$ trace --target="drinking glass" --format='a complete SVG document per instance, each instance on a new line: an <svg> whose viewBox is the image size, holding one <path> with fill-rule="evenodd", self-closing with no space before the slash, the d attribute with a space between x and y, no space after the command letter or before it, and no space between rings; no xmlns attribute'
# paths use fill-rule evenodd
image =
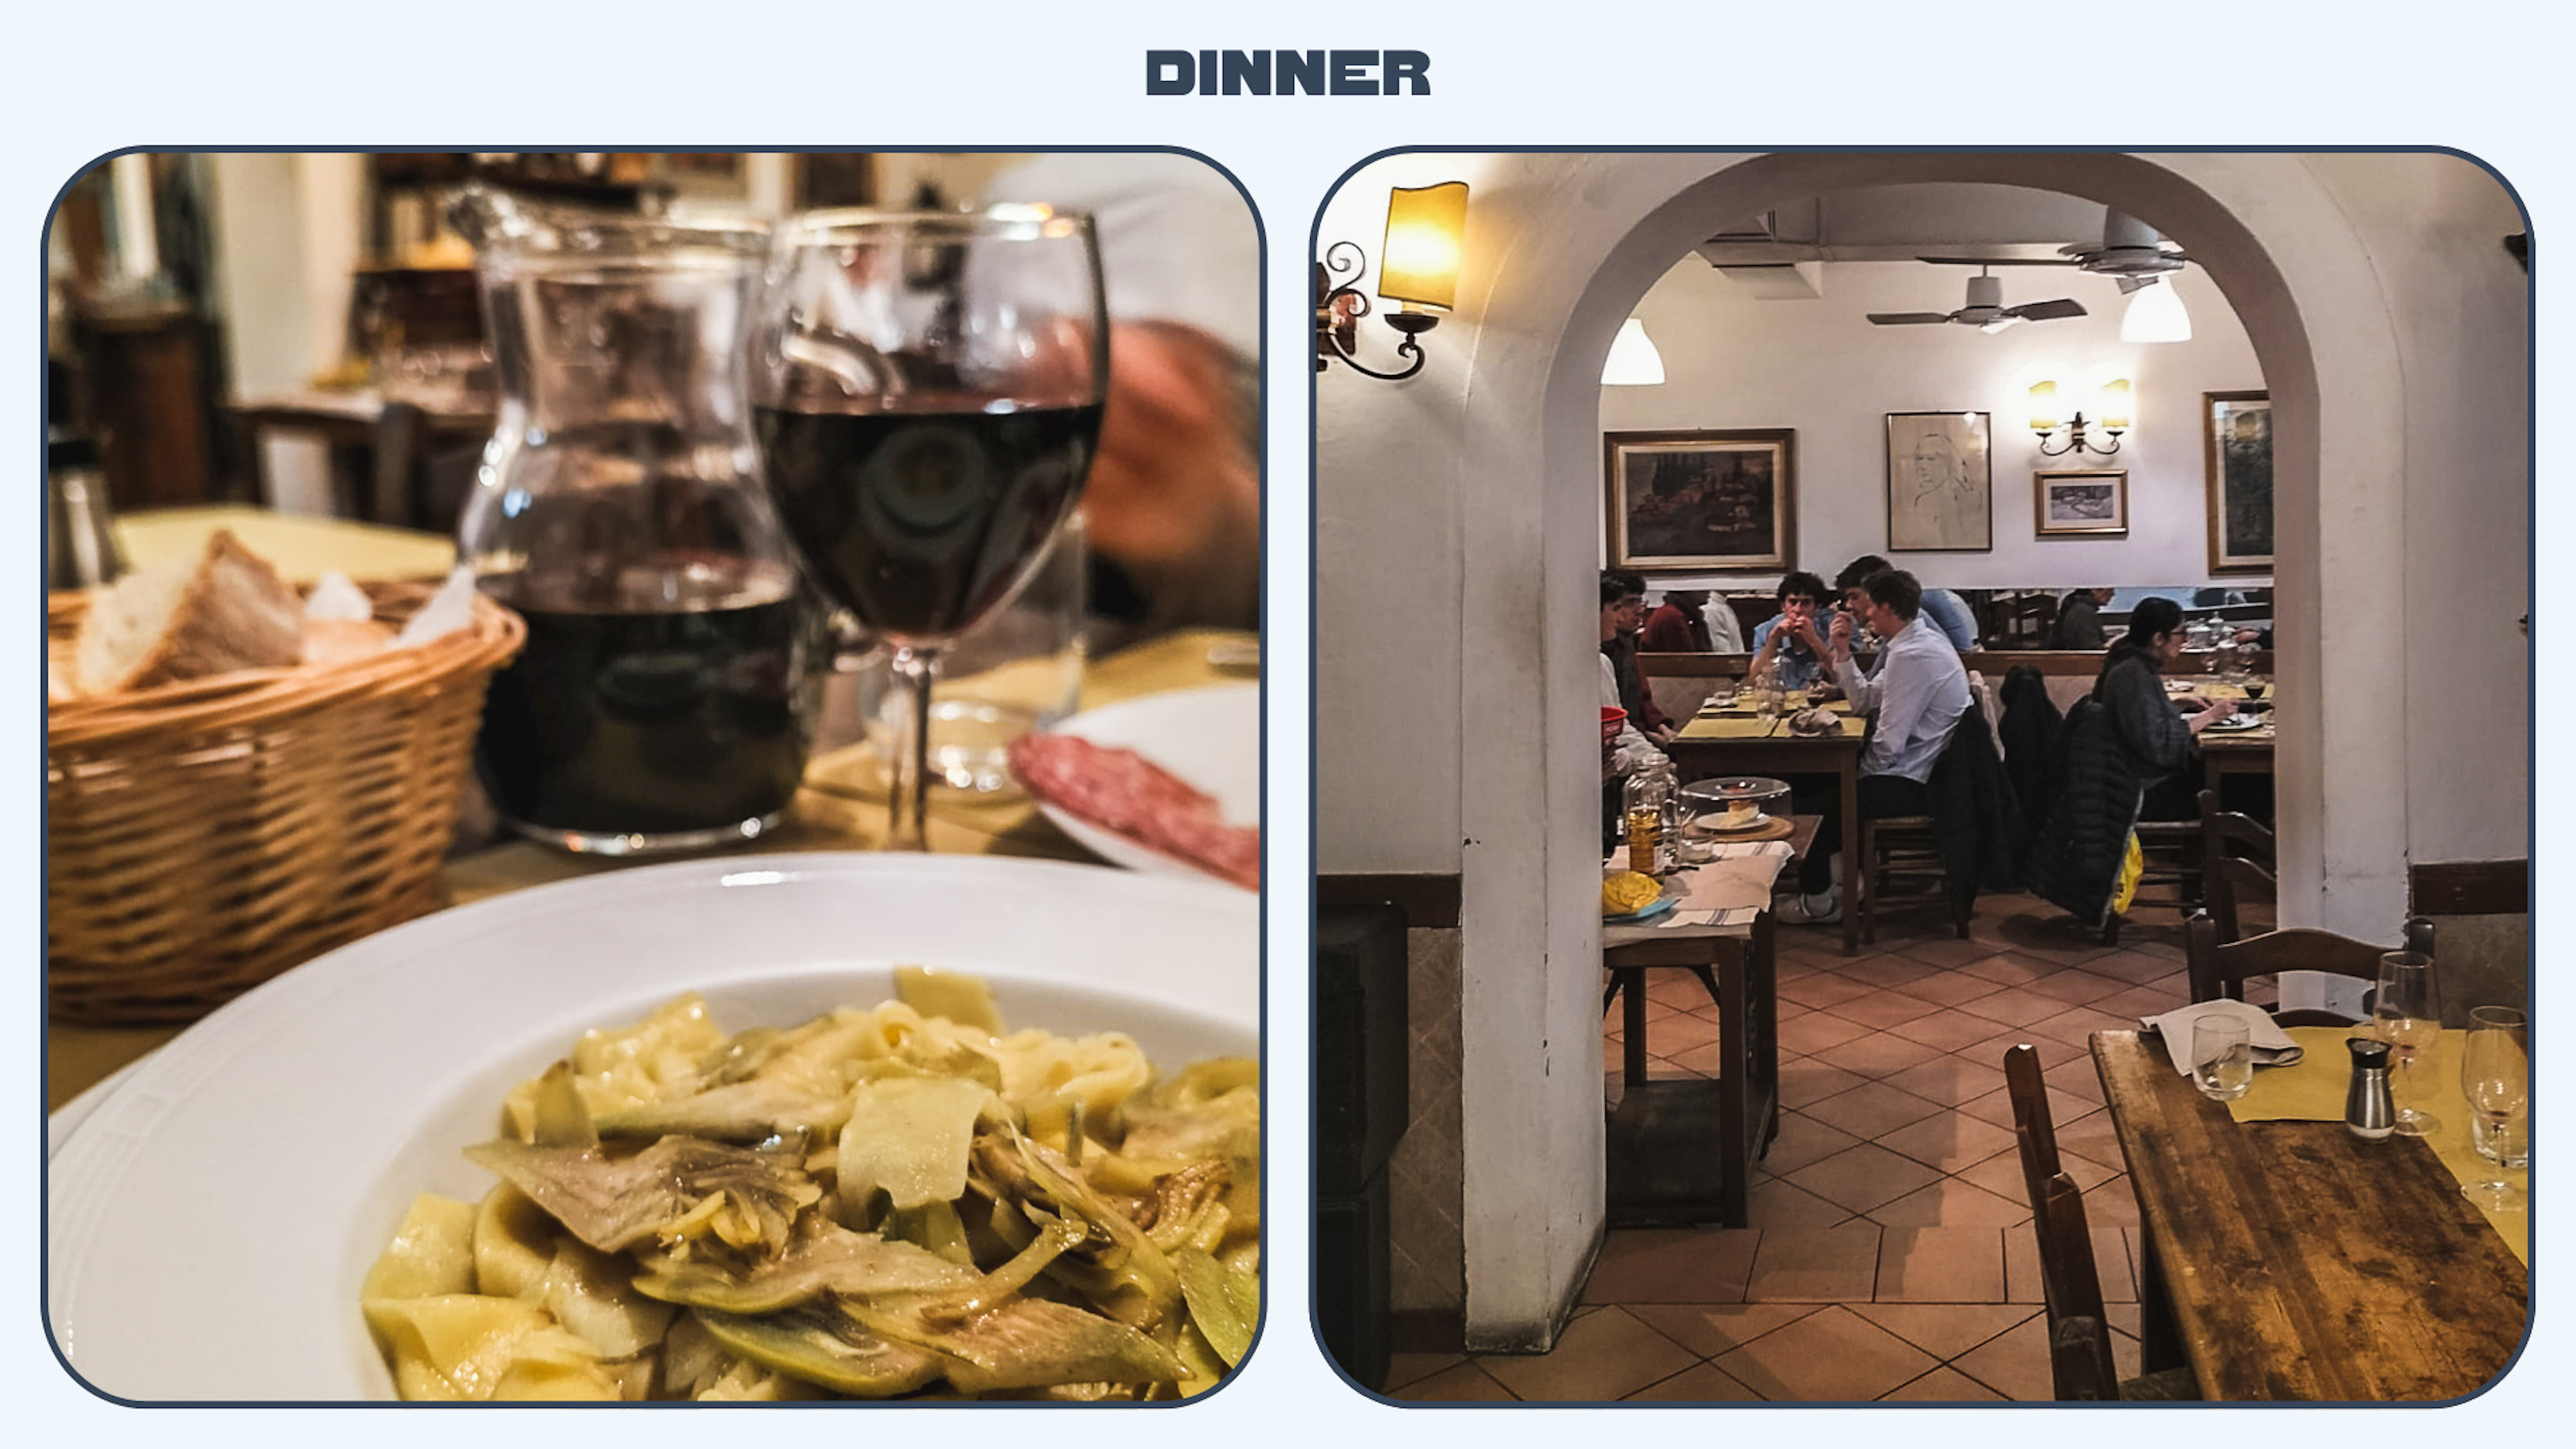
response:
<svg viewBox="0 0 2576 1449"><path fill-rule="evenodd" d="M2231 1101L2243 1097L2250 1088L2253 1068L2248 1024L2225 1013L2208 1013L2192 1020L2194 1080L2204 1094L2216 1100Z"/></svg>
<svg viewBox="0 0 2576 1449"><path fill-rule="evenodd" d="M1020 592L1077 503L1096 449L1108 378L1108 338L1094 231L1089 218L1030 205L970 213L818 212L786 224L773 245L747 365L769 486L812 579L879 639L911 700L893 751L888 849L925 850L933 685L943 649Z"/></svg>
<svg viewBox="0 0 2576 1449"><path fill-rule="evenodd" d="M2501 1175L2502 1169L2528 1162L2520 1147L2517 1129L2529 1108L2528 1065L2528 1019L2521 1011L2500 1007L2480 1007L2473 1010L2462 1058L2462 1089L2472 1117L2472 1140L2482 1157L2496 1164L2496 1175L2463 1186L2463 1194L2492 1212L2519 1208L2524 1194Z"/></svg>
<svg viewBox="0 0 2576 1449"><path fill-rule="evenodd" d="M2392 1086L2397 1102L2395 1132L2408 1136L2427 1136L2440 1129L2439 1119L2410 1103L2418 1097L2413 1066L2420 1052L2438 1040L2441 1028L2441 1003L2431 957L2419 953L2397 952L2382 955L2374 1003L2378 1037L2390 1044L2396 1065Z"/></svg>

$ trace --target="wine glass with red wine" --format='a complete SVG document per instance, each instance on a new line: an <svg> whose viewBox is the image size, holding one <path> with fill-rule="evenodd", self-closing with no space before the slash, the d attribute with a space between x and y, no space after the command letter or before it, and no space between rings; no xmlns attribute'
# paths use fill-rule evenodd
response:
<svg viewBox="0 0 2576 1449"><path fill-rule="evenodd" d="M1011 205L976 213L815 212L785 225L775 239L748 356L756 425L771 494L815 584L881 639L912 701L893 751L889 849L925 850L932 686L942 649L1020 590L1077 504L1096 448L1108 380L1108 336L1094 233L1088 217Z"/></svg>

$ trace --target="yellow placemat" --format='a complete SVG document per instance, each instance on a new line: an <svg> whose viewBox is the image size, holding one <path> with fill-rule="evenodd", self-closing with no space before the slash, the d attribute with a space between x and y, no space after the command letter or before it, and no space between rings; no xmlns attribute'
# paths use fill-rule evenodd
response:
<svg viewBox="0 0 2576 1449"><path fill-rule="evenodd" d="M2302 1059L2295 1065L2257 1069L2247 1096L2227 1104L2231 1117L2240 1124L2273 1121L2342 1122L2350 1073L2350 1058L2343 1042L2365 1028L2306 1027L2287 1030L2303 1049ZM2471 1116L2459 1079L2465 1031L2447 1031L2412 1064L2413 1083L2396 1082L2399 1099L2433 1113L2441 1125L2427 1141L2455 1181L2485 1180L2496 1168L2474 1148L2470 1128ZM2528 1211L2484 1214L2521 1260L2528 1264ZM2500 1176L2528 1194L2528 1169L2506 1169Z"/></svg>
<svg viewBox="0 0 2576 1449"><path fill-rule="evenodd" d="M198 554L217 529L230 529L252 551L269 561L290 582L305 587L335 568L360 583L444 578L455 563L453 540L437 534L324 518L282 514L244 505L135 512L121 517L117 525L118 538L130 562L138 567Z"/></svg>

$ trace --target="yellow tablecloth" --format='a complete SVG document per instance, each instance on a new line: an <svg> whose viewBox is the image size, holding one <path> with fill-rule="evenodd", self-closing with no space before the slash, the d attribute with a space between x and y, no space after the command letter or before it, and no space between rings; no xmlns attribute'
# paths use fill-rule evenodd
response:
<svg viewBox="0 0 2576 1449"><path fill-rule="evenodd" d="M196 555L217 530L227 528L295 585L308 585L334 568L361 582L443 578L454 565L454 541L441 535L326 518L280 514L250 506L218 506L138 512L122 516L117 523L117 537L129 561L137 567Z"/></svg>
<svg viewBox="0 0 2576 1449"><path fill-rule="evenodd" d="M2258 1068L2247 1096L2227 1104L2232 1117L2241 1124L2274 1121L2343 1121L2351 1061L2343 1042L2365 1028L2290 1028L2288 1033L2303 1049L2302 1059L2293 1066ZM2478 1154L2471 1140L2470 1114L2459 1079L2465 1031L2445 1031L2435 1044L2421 1053L2411 1068L2413 1083L2396 1082L2400 1105L2416 1105L2437 1117L2440 1128L2427 1140L2445 1167L2461 1182L2487 1179L2496 1167ZM2484 1214L2519 1258L2528 1265L2528 1211ZM2528 1169L2507 1169L2500 1176L2528 1192Z"/></svg>
<svg viewBox="0 0 2576 1449"><path fill-rule="evenodd" d="M1770 738L1805 738L1792 734L1787 722L1788 714L1805 707L1802 700L1774 720L1764 720L1749 706L1706 707L1678 731L1677 737L1686 740L1736 740ZM1849 701L1835 700L1826 706L1844 717L1844 734L1856 736L1862 723L1850 717Z"/></svg>

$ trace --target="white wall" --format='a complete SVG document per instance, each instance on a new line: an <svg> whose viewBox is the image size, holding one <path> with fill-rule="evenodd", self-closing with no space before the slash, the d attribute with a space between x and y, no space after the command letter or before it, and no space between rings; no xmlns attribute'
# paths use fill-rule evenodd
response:
<svg viewBox="0 0 2576 1449"><path fill-rule="evenodd" d="M1694 255L1673 266L1635 308L1665 361L1665 384L1601 388L1602 430L1784 428L1796 430L1798 565L1830 580L1854 556L1886 552L1884 414L1899 411L1983 411L1991 414L1993 551L1900 554L1894 560L1935 585L1958 587L2191 586L2208 582L2201 393L2262 388L2262 372L2240 322L2204 274L2186 270L2175 284L2194 322L2191 342L2124 345L2117 335L2127 302L2110 279L2049 267L2004 272L2006 305L2068 296L2088 307L2088 316L2021 325L1991 336L1959 326L1877 327L1864 320L1870 312L1951 311L1962 305L1966 269L1904 262L1826 263L1816 299L1761 300ZM2120 539L2037 538L2033 526L2033 469L2128 469L2130 535ZM2111 459L2088 453L2043 460L2027 424L2031 383L2055 379L2061 419L2079 408L2098 419L2091 389L2113 376L2132 379L2134 424ZM1654 576L1652 587L1770 588L1777 573ZM2269 577L2228 577L2230 586L2268 585Z"/></svg>
<svg viewBox="0 0 2576 1449"><path fill-rule="evenodd" d="M2527 228L2509 193L2480 167L2452 155L2332 155L2310 162L2361 232L2408 364L2403 672L2410 796L2407 843L2410 861L2527 857L2531 781L2521 727L2531 709L2530 640L2515 621L2533 608L2530 573L2530 458L2520 445L2530 425L2530 279L2501 247L2502 236ZM2514 721L2512 736L2462 750L2458 722L2470 711L2491 731L2497 721Z"/></svg>

